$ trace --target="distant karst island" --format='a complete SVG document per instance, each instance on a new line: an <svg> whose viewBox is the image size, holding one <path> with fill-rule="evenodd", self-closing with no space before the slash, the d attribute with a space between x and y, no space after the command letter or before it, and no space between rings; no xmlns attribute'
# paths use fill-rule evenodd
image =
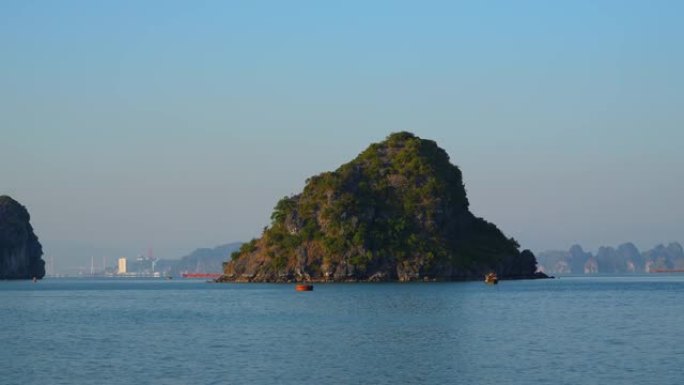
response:
<svg viewBox="0 0 684 385"><path fill-rule="evenodd" d="M157 271L161 272L163 276L170 277L179 277L186 273L213 273L220 274L223 268L223 264L231 253L239 249L242 244L241 242L233 242L209 248L199 248L184 256L179 259L161 259L156 261L156 265Z"/></svg>
<svg viewBox="0 0 684 385"><path fill-rule="evenodd" d="M495 272L503 279L545 278L544 273L537 273L537 260L530 250L519 251L520 245L512 238L508 238L494 224L471 214L460 168L450 163L448 154L433 141L422 139L409 132L392 133L385 141L372 144L352 161L331 172L326 172L308 179L302 193L280 199L273 212L271 225L264 229L262 236L242 245L224 266L224 275L218 280L224 282L324 282L468 280L481 279L487 272Z"/></svg>
<svg viewBox="0 0 684 385"><path fill-rule="evenodd" d="M30 223L30 216L26 208L17 201L6 195L1 195L0 200L0 279L42 279L45 274L45 264L41 257L43 253L41 245Z"/></svg>
<svg viewBox="0 0 684 385"><path fill-rule="evenodd" d="M586 251L579 245L573 245L568 251L555 250L538 253L539 269L549 274L622 274L684 271L684 250L679 242L673 242L666 245L658 245L649 250L642 252L632 243L628 242L615 247L605 246L600 247L595 255Z"/></svg>

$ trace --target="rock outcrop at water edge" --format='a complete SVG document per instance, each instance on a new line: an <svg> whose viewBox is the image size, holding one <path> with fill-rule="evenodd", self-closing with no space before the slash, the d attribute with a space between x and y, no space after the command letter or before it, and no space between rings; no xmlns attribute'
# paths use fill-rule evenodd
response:
<svg viewBox="0 0 684 385"><path fill-rule="evenodd" d="M9 196L4 195L0 197L0 279L42 279L45 274L44 262L41 258L42 254L42 247L30 223L30 217L26 208Z"/></svg>

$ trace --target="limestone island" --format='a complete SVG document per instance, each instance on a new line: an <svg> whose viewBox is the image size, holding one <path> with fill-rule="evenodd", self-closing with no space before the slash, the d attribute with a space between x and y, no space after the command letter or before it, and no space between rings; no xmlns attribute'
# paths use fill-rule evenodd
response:
<svg viewBox="0 0 684 385"><path fill-rule="evenodd" d="M0 200L0 279L42 279L45 274L45 264L41 257L43 253L41 245L30 223L30 216L25 207L7 195L1 195Z"/></svg>
<svg viewBox="0 0 684 385"><path fill-rule="evenodd" d="M326 172L308 179L302 193L279 200L271 216L272 224L264 229L262 236L242 245L224 265L224 274L216 281L223 282L349 282L482 280L486 274L493 272L501 279L548 278L538 271L536 258L530 250L519 251L520 245L512 238L508 238L494 224L471 214L460 169L450 163L448 154L433 141L422 139L408 132L393 133L384 141L372 144L355 159L332 172Z"/></svg>

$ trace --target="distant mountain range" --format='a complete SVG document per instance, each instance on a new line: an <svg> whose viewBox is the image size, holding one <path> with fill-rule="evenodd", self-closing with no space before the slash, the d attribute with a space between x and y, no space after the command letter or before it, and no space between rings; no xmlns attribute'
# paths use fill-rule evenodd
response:
<svg viewBox="0 0 684 385"><path fill-rule="evenodd" d="M674 242L667 245L658 245L646 251L641 251L632 243L624 243L616 247L600 247L595 255L586 251L579 245L573 245L568 251L558 250L552 250L536 253L538 269L547 274L614 274L647 273L657 271L684 270L684 249L680 243ZM185 273L223 273L224 263L231 260L231 253L238 251L243 243L239 241L210 248L199 248L178 260L172 259L161 259L157 261L156 270L167 276L179 276Z"/></svg>
<svg viewBox="0 0 684 385"><path fill-rule="evenodd" d="M223 273L223 263L229 261L231 253L239 249L242 244L241 242L236 242L213 247L215 248L200 248L185 256L179 260L163 259L159 260L156 265L157 270L167 276L179 276L185 273Z"/></svg>
<svg viewBox="0 0 684 385"><path fill-rule="evenodd" d="M568 251L554 250L540 252L536 254L539 269L548 274L614 274L647 273L656 271L679 270L684 270L684 249L680 243L674 242L664 245L658 245L648 250L642 252L632 243L627 242L615 247L600 247L595 255L586 251L579 245L573 245ZM178 260L158 260L158 270L172 276L179 276L184 273L219 273L223 271L223 263L229 261L232 253L240 249L242 242L236 242L209 248L199 248Z"/></svg>
<svg viewBox="0 0 684 385"><path fill-rule="evenodd" d="M615 247L600 247L596 255L586 251L579 245L574 245L567 251L548 251L537 253L538 268L548 274L596 274L645 273L658 271L679 270L684 270L684 251L680 243L674 242L667 245L658 245L649 250L642 252L632 243L625 243Z"/></svg>

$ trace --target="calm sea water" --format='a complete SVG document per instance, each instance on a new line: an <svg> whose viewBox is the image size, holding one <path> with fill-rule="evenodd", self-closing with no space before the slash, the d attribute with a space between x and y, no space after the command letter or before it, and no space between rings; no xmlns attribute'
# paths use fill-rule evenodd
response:
<svg viewBox="0 0 684 385"><path fill-rule="evenodd" d="M292 285L260 284L208 284L200 281L47 279L37 283L0 281L0 384L463 384L684 384L684 276L653 275L633 277L603 277L507 282L492 287L481 283L379 284L317 284L313 292L297 293Z"/></svg>

